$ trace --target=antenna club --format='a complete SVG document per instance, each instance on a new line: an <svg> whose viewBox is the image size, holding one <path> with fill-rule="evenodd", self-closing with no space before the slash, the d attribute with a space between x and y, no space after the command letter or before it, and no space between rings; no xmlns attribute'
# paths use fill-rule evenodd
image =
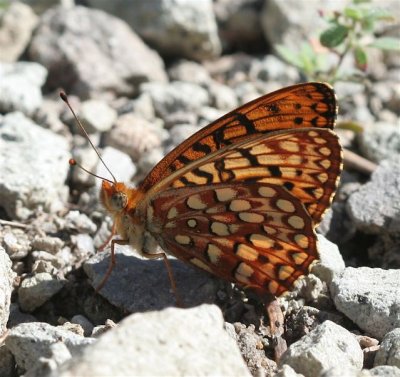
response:
<svg viewBox="0 0 400 377"><path fill-rule="evenodd" d="M61 99L66 103L68 103L68 98L65 92L61 91L59 94Z"/></svg>
<svg viewBox="0 0 400 377"><path fill-rule="evenodd" d="M71 158L70 160L69 158L69 165L73 166L77 165L77 163L75 159Z"/></svg>

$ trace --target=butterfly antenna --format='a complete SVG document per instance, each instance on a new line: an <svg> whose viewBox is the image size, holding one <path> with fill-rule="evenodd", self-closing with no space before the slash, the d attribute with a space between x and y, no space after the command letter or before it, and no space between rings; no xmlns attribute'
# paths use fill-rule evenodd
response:
<svg viewBox="0 0 400 377"><path fill-rule="evenodd" d="M74 117L77 123L97 155L104 166L110 174L113 179L114 182L111 181L107 179L105 179L91 172L84 168L73 159L72 158L69 162L71 166L75 165L79 167L86 172L91 175L110 182L111 183L116 183L117 181L115 177L108 167L105 163L97 149L94 145L89 136L83 125L70 104L67 96L65 92L60 92L60 97L66 104L70 110Z"/></svg>
<svg viewBox="0 0 400 377"><path fill-rule="evenodd" d="M116 183L106 178L100 176L92 172L85 168L74 159L72 157L69 161L69 165L72 166L77 166L84 171L90 175L100 179L103 180L107 181L112 184Z"/></svg>

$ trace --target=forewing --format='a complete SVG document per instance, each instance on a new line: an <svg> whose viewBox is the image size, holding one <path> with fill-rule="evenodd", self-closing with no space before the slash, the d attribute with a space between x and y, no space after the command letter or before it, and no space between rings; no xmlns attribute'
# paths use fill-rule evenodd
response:
<svg viewBox="0 0 400 377"><path fill-rule="evenodd" d="M169 189L158 194L150 201L147 222L148 229L156 238L164 250L180 259L206 270L222 278L253 289L260 294L271 293L278 296L292 288L296 280L308 272L310 265L318 256L315 235L311 218L302 204L284 188L261 182L253 182L245 185L235 184L221 184Z"/></svg>
<svg viewBox="0 0 400 377"><path fill-rule="evenodd" d="M202 158L226 146L253 135L265 134L277 130L305 128L309 127L333 129L337 114L337 107L335 93L330 85L323 83L306 83L287 87L263 96L236 109L220 118L190 137L172 151L162 160L157 164L145 179L141 186L141 190L145 192L149 190L164 178L192 162Z"/></svg>
<svg viewBox="0 0 400 377"><path fill-rule="evenodd" d="M341 169L342 155L341 149L337 135L329 129L308 129L281 131L266 135L257 136L245 141L229 146L215 155L191 164L172 175L163 183L176 188L221 183L241 184L254 181L270 183L286 189L304 205L316 225L320 222L322 215L331 202L336 190Z"/></svg>

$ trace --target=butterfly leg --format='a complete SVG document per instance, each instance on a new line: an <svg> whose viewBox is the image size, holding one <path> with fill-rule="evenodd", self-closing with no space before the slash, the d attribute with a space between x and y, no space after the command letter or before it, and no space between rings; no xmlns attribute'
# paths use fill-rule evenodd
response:
<svg viewBox="0 0 400 377"><path fill-rule="evenodd" d="M286 351L287 347L286 341L283 337L284 333L284 316L278 301L274 296L268 295L264 300L267 313L269 318L271 335L274 343L275 361L279 361L283 353Z"/></svg>
<svg viewBox="0 0 400 377"><path fill-rule="evenodd" d="M100 246L98 249L99 252L103 251L108 244L109 244L116 233L116 228L115 221L112 226L110 235L107 238Z"/></svg>
<svg viewBox="0 0 400 377"><path fill-rule="evenodd" d="M115 244L122 245L128 245L130 241L126 240L112 240L111 243L111 247L110 262L107 270L103 278L98 286L96 287L95 292L98 293L104 286L111 274L116 264L115 255Z"/></svg>

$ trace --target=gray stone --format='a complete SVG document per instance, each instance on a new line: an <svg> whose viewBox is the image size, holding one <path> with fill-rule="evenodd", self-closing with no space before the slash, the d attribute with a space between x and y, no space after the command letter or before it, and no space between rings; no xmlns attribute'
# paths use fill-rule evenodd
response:
<svg viewBox="0 0 400 377"><path fill-rule="evenodd" d="M357 268L347 267L340 276L335 277L330 287L331 295L334 300L336 308L343 313L355 323L363 330L377 339L382 339L386 333L400 326L400 270L384 270L376 268L361 267Z"/></svg>
<svg viewBox="0 0 400 377"><path fill-rule="evenodd" d="M106 103L107 102L92 99L92 100L83 101L80 107L79 116L84 125L86 130L88 133L105 132L110 130L114 123L117 118L117 112Z"/></svg>
<svg viewBox="0 0 400 377"><path fill-rule="evenodd" d="M28 277L23 280L20 287L18 291L19 302L21 309L30 312L34 310L39 307L47 301L54 295L60 291L63 287L64 283L56 278L45 272L41 272L43 273L38 273L31 277Z"/></svg>
<svg viewBox="0 0 400 377"><path fill-rule="evenodd" d="M83 98L88 98L94 95L107 93L112 96L119 95L132 95L136 90L139 84L148 81L167 81L162 60L155 51L148 48L123 21L101 11L79 6L69 8L61 7L51 8L44 14L32 40L28 51L30 58L42 64L49 69L48 87L52 89L63 87L67 92L76 94Z"/></svg>
<svg viewBox="0 0 400 377"><path fill-rule="evenodd" d="M76 315L71 318L71 322L75 324L79 324L83 329L84 333L85 336L89 336L92 334L94 327L94 326L89 320L89 319L82 315Z"/></svg>
<svg viewBox="0 0 400 377"><path fill-rule="evenodd" d="M81 233L87 233L92 234L96 232L97 228L96 224L85 214L78 211L69 211L67 215L62 219L64 220L62 226L63 228Z"/></svg>
<svg viewBox="0 0 400 377"><path fill-rule="evenodd" d="M201 86L205 86L212 81L210 74L204 66L198 63L192 61L186 60L180 60L169 68L168 72L169 76L172 81L178 81L189 82Z"/></svg>
<svg viewBox="0 0 400 377"><path fill-rule="evenodd" d="M238 100L234 91L234 90L227 86L222 84L215 81L211 81L207 86L209 92L211 97L211 105L215 107L220 110L227 111L227 112L235 109L238 105Z"/></svg>
<svg viewBox="0 0 400 377"><path fill-rule="evenodd" d="M220 310L215 306L204 305L193 309L179 309L171 308L158 312L131 315L123 320L118 327L102 335L95 344L83 350L80 356L66 363L47 377L98 376L109 376L113 375L124 376L183 376L194 375L203 376L210 375L250 377L251 375L246 366L235 343L223 329L224 322Z"/></svg>
<svg viewBox="0 0 400 377"><path fill-rule="evenodd" d="M282 366L277 372L274 376L275 377L306 377L302 374L296 373L294 369L288 365L282 365Z"/></svg>
<svg viewBox="0 0 400 377"><path fill-rule="evenodd" d="M16 374L14 374L15 370L15 362L12 354L4 344L3 344L1 345L0 346L0 376L5 377L12 377Z"/></svg>
<svg viewBox="0 0 400 377"><path fill-rule="evenodd" d="M111 132L107 134L105 142L108 146L112 147L130 156L134 161L138 161L142 155L153 149L161 147L164 130L153 121L151 122L133 113L128 113L120 116L117 120Z"/></svg>
<svg viewBox="0 0 400 377"><path fill-rule="evenodd" d="M7 322L9 318L10 313L11 297L13 281L15 275L11 268L12 264L10 259L4 249L5 248L0 247L0 338L6 329Z"/></svg>
<svg viewBox="0 0 400 377"><path fill-rule="evenodd" d="M3 245L7 253L12 261L20 260L26 257L31 249L31 241L27 234L25 230L16 228L10 228L3 231L1 235Z"/></svg>
<svg viewBox="0 0 400 377"><path fill-rule="evenodd" d="M385 233L396 234L400 234L400 155L394 155L391 159L383 161L374 172L371 177L371 181L362 186L359 190L352 194L349 199L347 205L347 209L357 228L365 232L376 234Z"/></svg>
<svg viewBox="0 0 400 377"><path fill-rule="evenodd" d="M13 62L17 60L24 51L31 39L32 33L38 22L38 18L29 6L19 2L11 2L11 4L0 13L0 61L7 62Z"/></svg>
<svg viewBox="0 0 400 377"><path fill-rule="evenodd" d="M209 104L209 94L205 89L195 84L176 81L169 84L155 83L146 83L141 86L141 91L145 93L149 93L152 99L156 114L163 119L168 116L168 114L179 111L190 111L197 112L202 107Z"/></svg>
<svg viewBox="0 0 400 377"><path fill-rule="evenodd" d="M363 370L363 373L356 377L400 377L400 368L398 368L394 366L390 366L384 365L386 366L378 366L373 368L369 370Z"/></svg>
<svg viewBox="0 0 400 377"><path fill-rule="evenodd" d="M311 272L324 281L329 284L330 284L335 276L342 273L345 268L345 264L342 256L336 244L333 243L328 240L322 235L318 234L318 248L320 256L320 261L312 267Z"/></svg>
<svg viewBox="0 0 400 377"><path fill-rule="evenodd" d="M6 113L20 111L27 115L33 115L36 110L41 106L43 100L41 91L41 87L44 83L47 75L47 70L40 64L29 62L18 62L16 63L0 63L0 111Z"/></svg>
<svg viewBox="0 0 400 377"><path fill-rule="evenodd" d="M114 305L129 312L136 312L152 310L159 310L176 304L176 299L172 291L165 264L162 259L156 260L139 259L130 247L117 245L115 249L116 253L116 264L104 287L98 292ZM214 280L211 276L180 261L171 258L170 262L177 289L185 307L198 305L205 302L210 303L214 302L217 287ZM103 251L84 263L84 269L90 280L91 284L95 287L102 281L109 266L109 252Z"/></svg>
<svg viewBox="0 0 400 377"><path fill-rule="evenodd" d="M116 178L118 182L129 182L135 174L137 170L136 165L132 161L130 157L125 153L118 150L112 147L105 147L101 154L103 160L108 167ZM108 178L106 179L111 179L110 174L102 163L99 163L97 166L96 173L98 176ZM100 188L101 184L101 180L96 180L96 187Z"/></svg>
<svg viewBox="0 0 400 377"><path fill-rule="evenodd" d="M400 368L400 327L399 327L387 333L384 337L380 345L380 347L375 356L374 362L374 366L386 365L395 366Z"/></svg>
<svg viewBox="0 0 400 377"><path fill-rule="evenodd" d="M153 46L163 55L201 61L219 56L221 49L214 12L212 0L193 1L189 0L151 0L135 2L135 7L123 0L115 0L111 2L100 0L90 0L89 3L94 7L98 7L125 20L149 45Z"/></svg>
<svg viewBox="0 0 400 377"><path fill-rule="evenodd" d="M355 337L348 331L342 327L330 321L326 321L320 325L298 341L292 344L282 356L279 362L280 366L286 364L292 367L297 373L301 373L308 377L318 377L331 368L340 365L345 368L354 368L361 370L363 363L363 353Z"/></svg>
<svg viewBox="0 0 400 377"><path fill-rule="evenodd" d="M68 196L68 189L65 185L68 169L69 149L68 144L63 138L38 126L20 113L11 113L0 119L0 204L11 218L26 219L41 205L46 211L55 212L63 208Z"/></svg>
<svg viewBox="0 0 400 377"><path fill-rule="evenodd" d="M400 154L400 124L389 124L381 122L375 122L369 127L365 128L363 132L360 133L358 138L360 150L365 157L371 160L379 163L381 160L387 159L396 154Z"/></svg>
<svg viewBox="0 0 400 377"><path fill-rule="evenodd" d="M83 347L94 342L93 338L86 338L77 335L72 332L59 327L55 327L46 323L36 322L34 323L26 323L16 326L10 330L8 336L5 341L6 347L11 351L15 358L18 366L24 370L29 370L38 368L43 361L42 358L51 358L55 356L54 353L61 354L61 362L65 361L67 351L74 356L80 353ZM66 350L55 349L51 347L57 343L62 344L68 349Z"/></svg>

